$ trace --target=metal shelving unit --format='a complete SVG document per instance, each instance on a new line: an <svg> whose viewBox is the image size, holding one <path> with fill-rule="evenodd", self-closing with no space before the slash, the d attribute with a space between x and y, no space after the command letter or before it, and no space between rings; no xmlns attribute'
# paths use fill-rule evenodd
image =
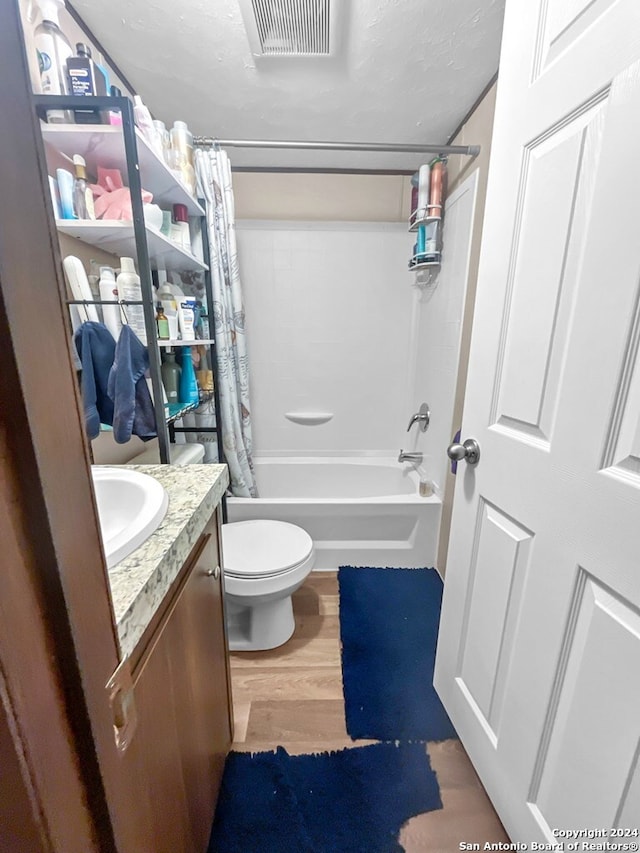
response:
<svg viewBox="0 0 640 853"><path fill-rule="evenodd" d="M88 304L143 304L160 463L170 463L170 441L177 432L216 433L218 460L224 462L221 434L218 428L218 382L214 340L198 341L158 341L156 328L152 270L159 268L177 270L201 270L204 276L207 310L211 317L213 298L204 202L195 200L135 127L132 102L127 98L33 95L33 102L41 123L44 142L63 154L79 154L86 159L88 171L95 173L97 165L119 169L126 174L131 196L133 218L131 222L113 222L97 220L58 220L56 224L60 232L79 238L86 243L120 255L136 257L141 284L142 302L117 302L98 300ZM214 381L214 391L201 392L199 403L169 407L168 413L163 400L160 347L204 345L208 347ZM145 225L142 198L142 184L154 194L154 201L163 204L186 204L190 215L200 217L204 258L200 259L176 246L157 230ZM120 111L122 118L122 128L99 124L46 124L47 110L72 110L80 108L99 112ZM175 422L213 398L216 412L216 427L176 427ZM77 300L68 300L68 304L86 304Z"/></svg>

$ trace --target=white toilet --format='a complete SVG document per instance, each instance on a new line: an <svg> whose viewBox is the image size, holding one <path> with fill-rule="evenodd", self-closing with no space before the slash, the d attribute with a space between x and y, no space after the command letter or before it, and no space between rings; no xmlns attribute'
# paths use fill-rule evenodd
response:
<svg viewBox="0 0 640 853"><path fill-rule="evenodd" d="M235 651L266 650L282 645L292 636L295 628L291 596L312 570L315 560L313 541L306 531L291 523L269 520L250 520L222 524L222 537L227 624L230 649Z"/></svg>

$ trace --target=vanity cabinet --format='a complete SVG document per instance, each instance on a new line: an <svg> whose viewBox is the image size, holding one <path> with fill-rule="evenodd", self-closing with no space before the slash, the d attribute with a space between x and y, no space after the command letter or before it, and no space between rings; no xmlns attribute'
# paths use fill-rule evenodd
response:
<svg viewBox="0 0 640 853"><path fill-rule="evenodd" d="M225 760L232 738L232 720L219 541L218 510L205 529L131 657L137 725L128 748L123 757L136 775L141 801L134 806L139 809L149 853L202 853L206 851Z"/></svg>

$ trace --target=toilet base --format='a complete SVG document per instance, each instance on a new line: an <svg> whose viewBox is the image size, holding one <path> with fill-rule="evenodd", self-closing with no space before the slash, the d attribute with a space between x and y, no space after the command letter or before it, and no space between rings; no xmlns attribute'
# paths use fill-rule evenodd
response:
<svg viewBox="0 0 640 853"><path fill-rule="evenodd" d="M226 613L229 647L230 651L252 651L273 649L287 642L293 634L295 627L291 595L250 606L242 605L233 600L233 596L227 595Z"/></svg>

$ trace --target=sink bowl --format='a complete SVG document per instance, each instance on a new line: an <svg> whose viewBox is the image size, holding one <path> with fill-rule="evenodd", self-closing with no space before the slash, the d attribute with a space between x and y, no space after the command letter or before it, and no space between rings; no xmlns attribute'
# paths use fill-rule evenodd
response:
<svg viewBox="0 0 640 853"><path fill-rule="evenodd" d="M164 518L168 505L168 496L162 485L151 476L135 471L112 467L92 467L92 475L97 504L102 540L109 569L129 555L145 541L156 529Z"/></svg>

